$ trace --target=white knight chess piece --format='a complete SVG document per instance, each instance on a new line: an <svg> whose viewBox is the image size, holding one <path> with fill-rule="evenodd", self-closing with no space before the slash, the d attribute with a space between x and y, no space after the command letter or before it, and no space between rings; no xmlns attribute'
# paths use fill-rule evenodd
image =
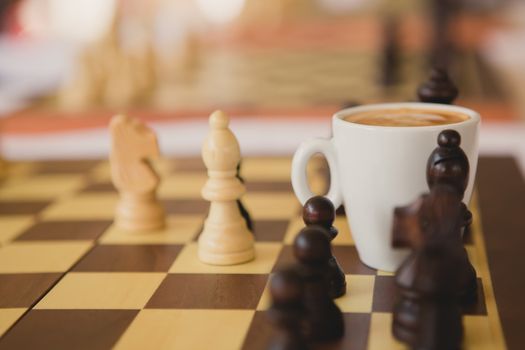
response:
<svg viewBox="0 0 525 350"><path fill-rule="evenodd" d="M111 145L110 161L112 180L120 195L120 199L116 209L115 223L117 227L127 230L134 231L152 230L163 228L165 224L165 217L164 210L156 197L156 191L160 181L159 177L149 162L149 158L159 157L159 150L156 137L153 131L136 119L121 115L117 115L110 121Z"/></svg>

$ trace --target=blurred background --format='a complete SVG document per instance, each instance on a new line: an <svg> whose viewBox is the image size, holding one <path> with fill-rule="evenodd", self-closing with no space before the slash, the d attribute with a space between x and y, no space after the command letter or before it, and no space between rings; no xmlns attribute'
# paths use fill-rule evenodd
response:
<svg viewBox="0 0 525 350"><path fill-rule="evenodd" d="M482 114L481 152L513 154L525 165L525 2L506 0L117 0L0 0L0 86L1 146L3 157L10 159L102 158L106 156L109 143L106 128L109 118L116 113L127 113L147 121L158 131L162 152L167 155L198 155L207 126L206 117L217 107L233 115L233 128L239 138L244 154L292 154L299 143L306 138L329 135L330 115L347 105L389 101L414 101L416 87L426 79L432 64L446 65L460 92L457 104L474 108Z"/></svg>

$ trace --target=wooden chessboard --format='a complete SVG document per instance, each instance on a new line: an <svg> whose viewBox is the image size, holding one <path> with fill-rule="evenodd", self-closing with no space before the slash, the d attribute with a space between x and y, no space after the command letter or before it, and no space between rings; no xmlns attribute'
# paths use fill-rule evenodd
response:
<svg viewBox="0 0 525 350"><path fill-rule="evenodd" d="M294 236L302 226L299 203L292 192L290 182L290 158L249 158L243 160L243 173L248 189L243 201L255 222L257 259L246 264L226 267L204 265L198 260L196 239L209 205L198 194L207 176L199 159L178 159L157 164L163 180L159 193L169 215L168 226L164 231L141 233L123 232L113 227L112 221L117 195L110 182L108 163L101 161L45 162L12 164L7 178L0 187L0 307L0 349L105 349L113 347L120 349L265 349L274 332L263 311L269 306L267 283L272 272L293 260L291 246ZM322 347L333 349L390 349L403 348L391 336L391 309L396 296L392 274L368 268L360 262L344 216L338 216L335 224L340 232L333 245L334 252L346 274L349 293L336 301L344 313L346 332L342 341ZM492 271L489 267L480 211L476 196L471 206L475 223L465 237L467 250L479 277L479 302L465 310L465 349L505 349L504 331L494 295ZM488 167L481 161L482 180L479 187L487 186ZM314 165L312 174L319 174L312 183L320 185L322 172Z"/></svg>

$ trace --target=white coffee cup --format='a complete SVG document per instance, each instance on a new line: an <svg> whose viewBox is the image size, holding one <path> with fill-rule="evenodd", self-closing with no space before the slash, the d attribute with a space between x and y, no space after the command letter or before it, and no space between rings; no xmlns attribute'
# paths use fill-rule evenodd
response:
<svg viewBox="0 0 525 350"><path fill-rule="evenodd" d="M308 186L306 171L308 160L315 154L320 153L324 155L330 168L330 187L326 197L330 199L336 208L344 202L345 209L351 232L360 258L367 266L386 271L395 271L407 255L407 250L393 249L391 245L391 233L394 207L406 205L413 201L420 195L429 190L426 180L426 164L431 153L437 146L437 137L440 132L447 129L456 130L461 136L461 147L467 155L470 166L469 182L463 200L467 205L471 196L477 166L478 152L478 134L480 119L479 113L467 108L437 104L407 102L365 105L346 109L335 113L332 124L333 135L331 139L314 139L303 142L295 153L292 164L292 184L296 195L303 205L313 195ZM410 108L432 111L454 112L466 115L467 119L458 123L427 126L380 126L359 124L343 120L351 114L377 110L393 109Z"/></svg>

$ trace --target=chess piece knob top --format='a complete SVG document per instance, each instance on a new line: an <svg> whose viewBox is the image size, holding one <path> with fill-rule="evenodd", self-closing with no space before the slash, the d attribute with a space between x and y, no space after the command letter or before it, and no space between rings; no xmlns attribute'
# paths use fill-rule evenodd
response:
<svg viewBox="0 0 525 350"><path fill-rule="evenodd" d="M440 147L451 148L456 148L460 146L461 142L461 137L460 135L457 131L449 129L441 132L438 136L437 142Z"/></svg>
<svg viewBox="0 0 525 350"><path fill-rule="evenodd" d="M417 94L421 102L435 103L448 104L452 104L458 94L458 89L451 80L446 70L439 67L434 67L430 73L429 79L418 88Z"/></svg>
<svg viewBox="0 0 525 350"><path fill-rule="evenodd" d="M219 110L217 110L212 113L209 119L209 123L212 129L227 129L229 125L229 118L223 111Z"/></svg>
<svg viewBox="0 0 525 350"><path fill-rule="evenodd" d="M449 129L440 132L437 139L438 145L433 151L430 156L427 163L427 182L430 188L437 184L444 184L452 186L459 194L463 195L468 183L469 171L469 163L466 155L460 146L461 142L461 136L457 131Z"/></svg>
<svg viewBox="0 0 525 350"><path fill-rule="evenodd" d="M325 229L320 226L307 226L301 230L299 234L296 237L294 243L294 253L299 262L306 264L322 264L328 261L332 255L330 241L326 232Z"/></svg>
<svg viewBox="0 0 525 350"><path fill-rule="evenodd" d="M305 203L303 207L303 220L306 225L319 225L323 227L328 228L332 225L335 219L335 208L332 202L327 198L323 196L314 196Z"/></svg>

